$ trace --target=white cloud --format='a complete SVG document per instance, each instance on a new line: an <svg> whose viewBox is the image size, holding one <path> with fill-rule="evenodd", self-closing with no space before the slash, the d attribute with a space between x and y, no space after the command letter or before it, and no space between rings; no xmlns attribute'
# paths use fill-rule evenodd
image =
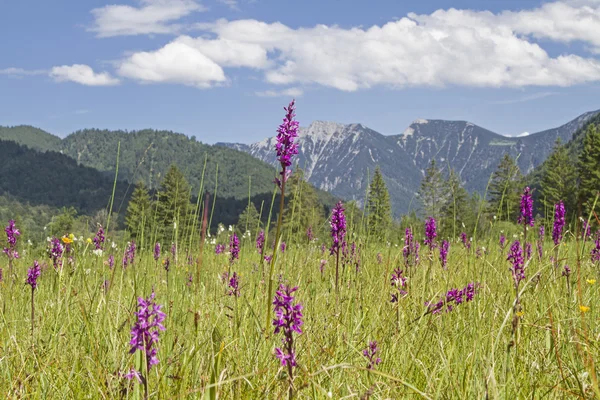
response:
<svg viewBox="0 0 600 400"><path fill-rule="evenodd" d="M379 86L394 88L424 86L519 87L538 86L565 86L600 81L600 60L592 56L569 54L551 56L535 38L564 42L579 40L593 46L600 43L600 19L600 0L577 0L567 2L548 3L537 9L498 13L451 9L438 11L427 15L410 14L406 17L378 26L345 29L337 26L318 25L306 28L291 28L281 23L267 23L256 20L217 21L213 23L196 24L196 28L213 36L196 38L181 36L157 51L150 53L138 53L133 56L153 54L155 58L142 69L149 78L127 71L131 58L124 63L119 72L122 76L133 76L144 81L175 82L205 86L210 82L225 81L224 67L262 69L266 82L277 85L294 85L317 84L349 92ZM171 57L172 48L181 49L181 57ZM272 95L278 92L266 90L262 95ZM209 74L203 69L211 65ZM152 78L157 73L161 79Z"/></svg>
<svg viewBox="0 0 600 400"><path fill-rule="evenodd" d="M66 65L53 67L49 74L56 82L63 82L70 81L89 86L107 86L119 84L119 80L113 77L108 72L95 73L90 66L81 64L75 64L70 66Z"/></svg>
<svg viewBox="0 0 600 400"><path fill-rule="evenodd" d="M540 99L556 95L559 93L557 92L539 92L534 94L525 95L520 97L503 100L495 101L492 103L497 104L512 104L526 102Z"/></svg>
<svg viewBox="0 0 600 400"><path fill-rule="evenodd" d="M302 96L304 92L301 88L294 87L278 91L279 90L270 90L255 92L256 95L260 97L294 97L294 98Z"/></svg>
<svg viewBox="0 0 600 400"><path fill-rule="evenodd" d="M48 73L48 71L44 70L28 70L21 68L9 67L11 68L8 68L0 69L0 75L7 75L13 77L29 76L36 75L44 75Z"/></svg>
<svg viewBox="0 0 600 400"><path fill-rule="evenodd" d="M194 0L139 0L141 7L137 8L127 5L109 5L91 10L95 20L95 24L87 30L96 32L98 37L108 37L128 35L176 33L181 29L181 25L173 23L176 21L194 12L206 10Z"/></svg>
<svg viewBox="0 0 600 400"><path fill-rule="evenodd" d="M218 0L218 2L227 6L228 7L232 10L236 11L240 11L239 5L237 0Z"/></svg>
<svg viewBox="0 0 600 400"><path fill-rule="evenodd" d="M118 69L118 75L137 80L143 83L176 83L204 88L226 81L225 73L220 66L194 47L184 42L188 40L180 40L170 43L155 52L141 52L135 53L121 63Z"/></svg>

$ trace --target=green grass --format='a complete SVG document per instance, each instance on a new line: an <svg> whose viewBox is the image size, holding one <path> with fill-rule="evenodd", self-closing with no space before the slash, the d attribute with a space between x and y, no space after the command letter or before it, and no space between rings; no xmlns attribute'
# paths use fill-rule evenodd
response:
<svg viewBox="0 0 600 400"><path fill-rule="evenodd" d="M390 274L402 261L402 246L371 245L361 249L360 272L349 264L341 274L339 299L334 289L335 261L327 253L322 257L319 244L299 246L289 243L286 252L278 257L275 273L285 282L299 287L296 298L304 305L304 333L296 338L298 366L294 382L297 398L392 398L475 399L480 398L539 399L592 398L598 396L595 363L600 360L599 285L586 282L598 278L598 266L589 262L590 241L579 265L577 261L577 242L572 241L560 248L561 263L572 266L571 289L567 288L566 279L551 265L552 244L547 241L542 262L535 255L526 268L527 280L521 298L524 314L520 320L517 343L507 358L507 346L511 338L512 305L515 295L508 262L496 244L496 238L484 243L489 253L479 259L456 242L451 245L447 270L443 270L436 256L427 282L428 251L421 249L421 264L410 272L409 295L400 300L398 314L391 300ZM225 399L286 398L288 386L286 372L272 353L282 340L264 325L269 263L261 263L253 241L243 239L241 257L230 269L241 275L241 295L237 300L238 319L234 318L236 305L219 276L229 269L227 254L215 255L213 244L205 247L199 282L186 286L188 274L197 268L187 264L185 252L179 253L179 265L172 265L167 286L165 272L148 251L137 254L135 265L124 270L119 264L125 244L106 252L101 259L91 254L91 246L78 241L74 263L58 273L50 266L43 270L35 296L36 311L35 330L31 336L30 313L31 289L23 284L34 257L49 263L43 252L28 255L16 261L16 281L11 280L6 267L0 290L0 392L8 398L50 398L105 399L142 397L143 389L119 376L136 365L136 356L128 353L137 295L147 297L154 287L157 303L164 305L166 331L161 334L158 355L160 363L149 372L150 398L220 398ZM426 309L422 301L439 299L450 288L461 288L473 281L482 283L473 301L456 307L452 312L421 317ZM378 341L382 363L369 372L362 351L372 339ZM113 250L118 265L112 272L104 262ZM104 278L111 281L108 295L101 289ZM322 277L319 268L321 258L329 259ZM581 313L579 305L590 306L589 312ZM377 252L383 253L383 263L377 262ZM228 238L223 234L219 241L224 244Z"/></svg>

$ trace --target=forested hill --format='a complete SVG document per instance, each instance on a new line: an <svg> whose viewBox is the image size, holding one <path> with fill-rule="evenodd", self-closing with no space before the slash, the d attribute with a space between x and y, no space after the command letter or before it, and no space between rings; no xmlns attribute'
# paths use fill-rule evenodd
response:
<svg viewBox="0 0 600 400"><path fill-rule="evenodd" d="M76 161L62 154L53 151L41 152L29 148L11 141L0 140L0 195L9 195L20 201L36 205L46 205L56 207L74 207L82 213L90 214L100 209L106 208L112 194L113 186L113 180L96 170L82 165L78 165ZM124 199L128 184L122 181L117 183L116 194L116 199Z"/></svg>
<svg viewBox="0 0 600 400"><path fill-rule="evenodd" d="M119 170L119 179L134 183L142 180L151 189L156 189L165 173L173 163L178 167L192 186L194 193L198 192L204 169L204 188L214 193L216 187L218 196L239 199L248 198L248 194L254 195L272 191L275 169L245 153L219 146L207 145L185 135L169 131L145 130L127 132L91 129L81 130L61 139L42 130L28 126L17 126L13 127L0 127L0 139L12 140L37 150L45 150L58 151L85 166L93 168L113 178L117 157L118 146L120 141Z"/></svg>

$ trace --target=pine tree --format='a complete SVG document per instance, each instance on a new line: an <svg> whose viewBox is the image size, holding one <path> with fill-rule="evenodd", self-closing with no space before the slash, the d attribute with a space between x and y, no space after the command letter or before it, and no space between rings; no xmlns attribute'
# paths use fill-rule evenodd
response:
<svg viewBox="0 0 600 400"><path fill-rule="evenodd" d="M386 237L391 226L392 220L390 197L384 180L379 167L377 167L369 187L367 205L366 209L368 218L367 220L369 235L374 238L382 239Z"/></svg>
<svg viewBox="0 0 600 400"><path fill-rule="evenodd" d="M514 159L507 154L505 154L497 169L492 175L491 181L489 186L490 206L489 212L496 216L500 220L515 220L519 211L520 194L523 188L523 177L519 168Z"/></svg>
<svg viewBox="0 0 600 400"><path fill-rule="evenodd" d="M149 193L143 181L139 181L135 188L128 205L125 221L127 227L132 237L137 239L143 235L148 235L149 233L148 229L151 225L152 211L152 206Z"/></svg>
<svg viewBox="0 0 600 400"><path fill-rule="evenodd" d="M325 217L324 208L320 205L316 191L313 186L308 183L304 180L304 172L298 167L289 179L286 186L290 190L286 196L288 203L287 208L283 218L283 223L282 232L287 236L288 240L292 240L299 243L305 239L306 232L309 227L314 231L319 231L322 226L324 226Z"/></svg>
<svg viewBox="0 0 600 400"><path fill-rule="evenodd" d="M253 236L262 226L262 222L260 220L260 216L258 212L254 203L250 202L243 212L239 215L237 225L236 227L239 233L243 235L246 231L250 231Z"/></svg>
<svg viewBox="0 0 600 400"><path fill-rule="evenodd" d="M560 201L563 201L567 210L571 211L575 211L576 181L576 169L571 161L567 150L565 146L561 144L560 137L556 142L553 151L550 155L545 163L541 183L541 200L548 213L547 218L552 219L554 211L554 205Z"/></svg>
<svg viewBox="0 0 600 400"><path fill-rule="evenodd" d="M582 207L583 218L587 218L592 211L597 211L599 207L597 203L595 210L592 210L594 202L600 190L600 130L594 124L590 124L587 129L583 142L583 148L579 158L578 166L579 180L579 185L578 200Z"/></svg>
<svg viewBox="0 0 600 400"><path fill-rule="evenodd" d="M421 185L418 194L422 204L422 209L424 214L429 217L430 216L439 219L441 214L441 209L448 197L441 171L437 168L435 160L432 160L429 166L425 172L425 176L421 182Z"/></svg>
<svg viewBox="0 0 600 400"><path fill-rule="evenodd" d="M441 230L446 237L450 236L456 238L458 233L463 230L463 225L466 227L473 210L469 205L469 194L463 186L458 174L452 168L444 185L448 192L448 196L441 209L442 215L441 224Z"/></svg>
<svg viewBox="0 0 600 400"><path fill-rule="evenodd" d="M192 207L190 203L190 186L183 174L175 165L172 165L164 177L158 195L157 217L159 228L159 235L164 242L175 240L175 225L177 228L177 234L179 238L188 233L188 229L192 221Z"/></svg>

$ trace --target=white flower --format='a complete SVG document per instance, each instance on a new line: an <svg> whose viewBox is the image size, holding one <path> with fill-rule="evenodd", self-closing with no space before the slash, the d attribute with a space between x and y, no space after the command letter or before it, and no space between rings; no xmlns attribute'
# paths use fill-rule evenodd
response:
<svg viewBox="0 0 600 400"><path fill-rule="evenodd" d="M98 257L101 257L103 253L102 249L96 249L91 252Z"/></svg>
<svg viewBox="0 0 600 400"><path fill-rule="evenodd" d="M228 228L229 232L232 232L233 230L233 226L231 225L230 224Z"/></svg>
<svg viewBox="0 0 600 400"><path fill-rule="evenodd" d="M495 214L493 217L494 220L497 220L497 216Z"/></svg>
<svg viewBox="0 0 600 400"><path fill-rule="evenodd" d="M91 269L86 269L85 272L86 275L89 275L91 271Z"/></svg>
<svg viewBox="0 0 600 400"><path fill-rule="evenodd" d="M32 244L31 240L28 239L27 243L30 247Z"/></svg>
<svg viewBox="0 0 600 400"><path fill-rule="evenodd" d="M115 249L117 248L117 244L114 242L112 242L111 246L114 250Z"/></svg>
<svg viewBox="0 0 600 400"><path fill-rule="evenodd" d="M43 229L45 232L47 228L45 225Z"/></svg>
<svg viewBox="0 0 600 400"><path fill-rule="evenodd" d="M466 227L463 221L462 224L463 229L466 229Z"/></svg>

